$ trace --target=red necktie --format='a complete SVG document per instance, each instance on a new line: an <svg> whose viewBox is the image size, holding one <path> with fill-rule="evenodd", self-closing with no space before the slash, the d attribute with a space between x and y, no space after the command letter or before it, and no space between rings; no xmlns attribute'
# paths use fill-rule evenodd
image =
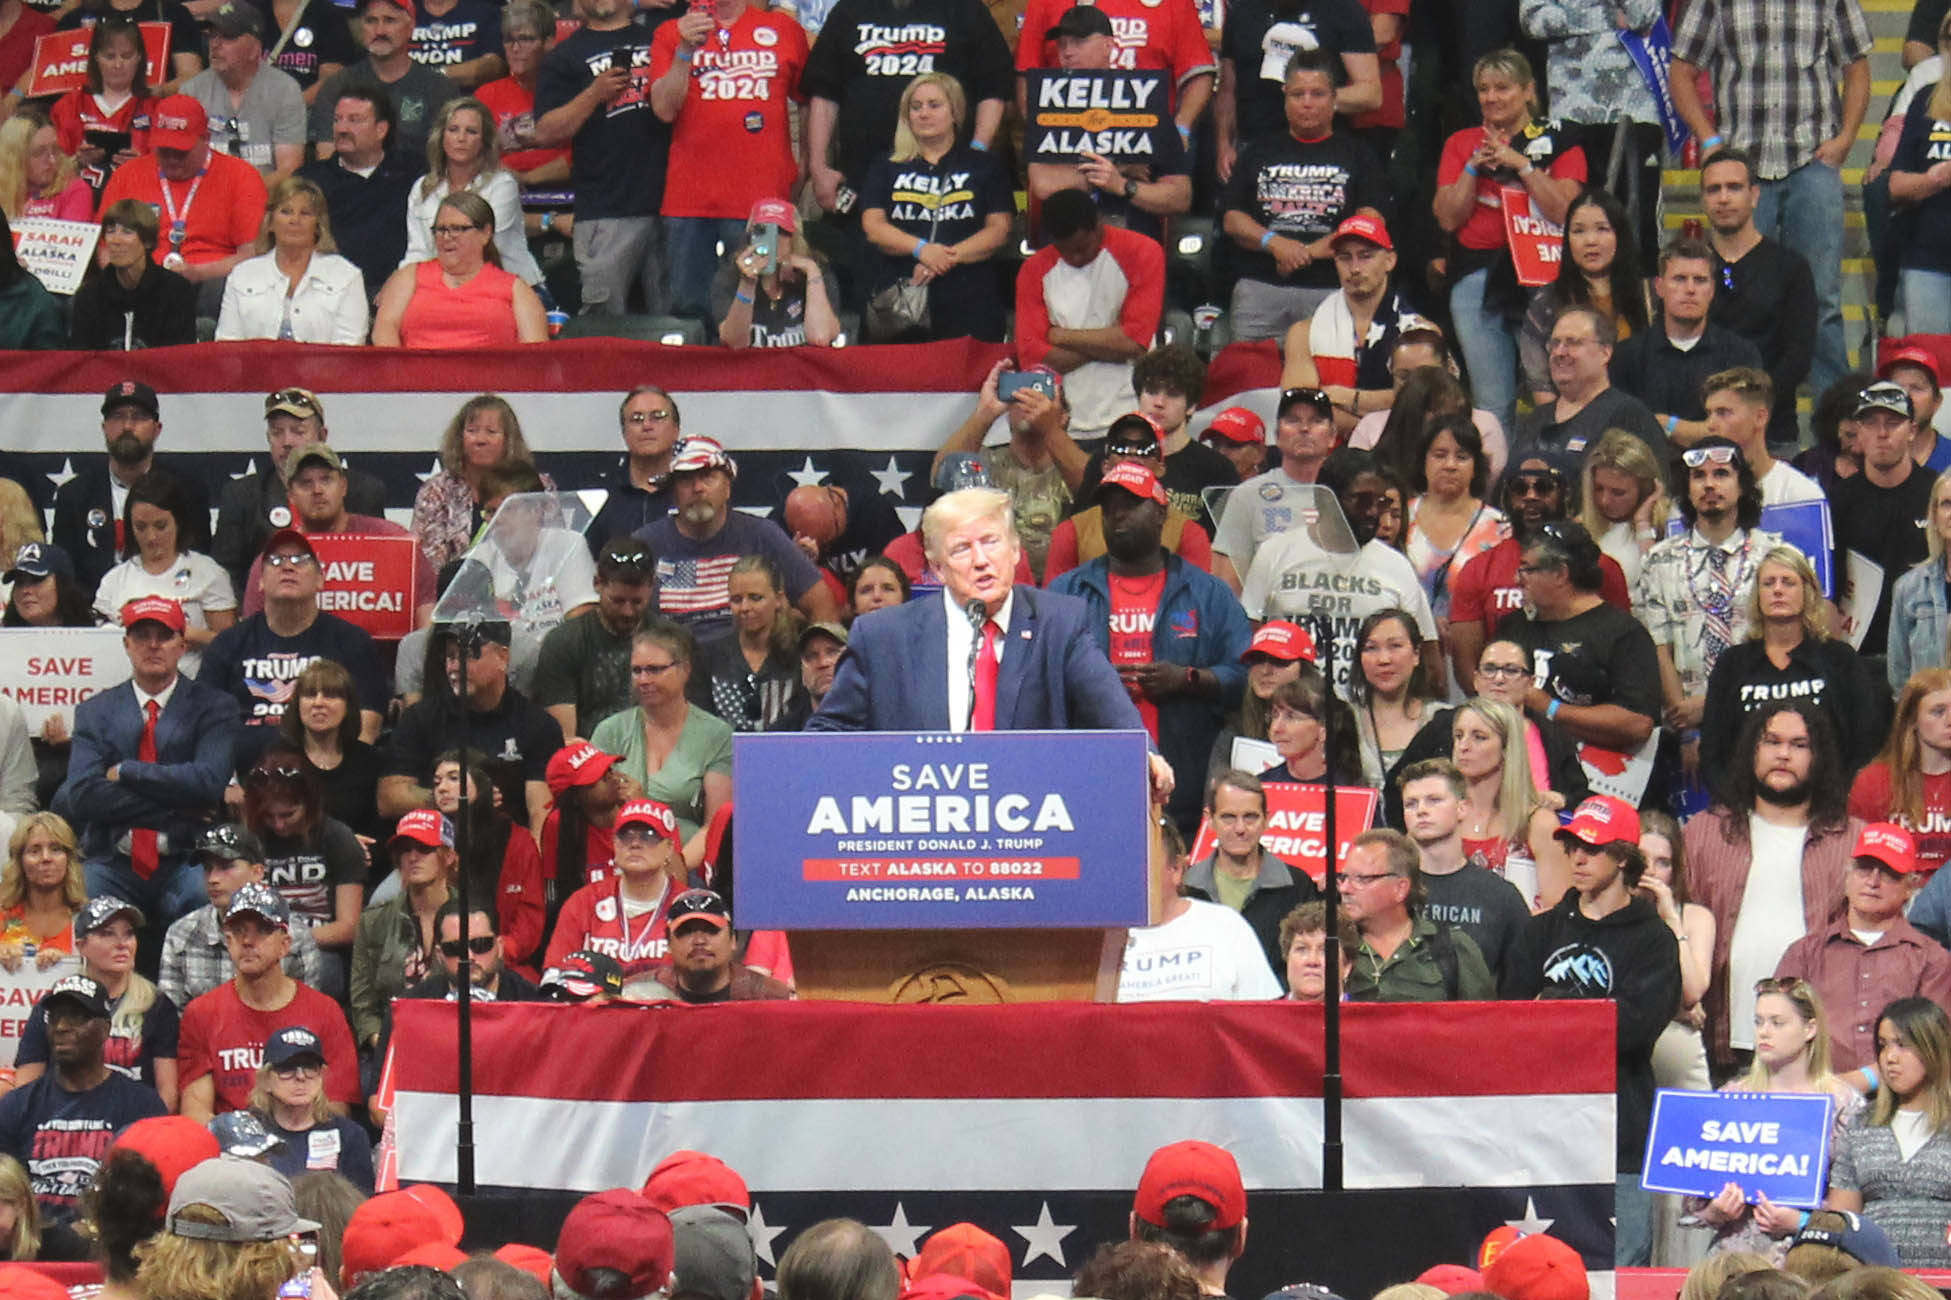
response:
<svg viewBox="0 0 1951 1300"><path fill-rule="evenodd" d="M131 833L131 865L138 877L147 881L159 867L158 832L147 829L134 829ZM139 761L152 762L157 761L156 728L161 706L152 699L144 703L146 720L138 748L137 757Z"/></svg>
<svg viewBox="0 0 1951 1300"><path fill-rule="evenodd" d="M998 624L993 619L985 622L982 631L982 643L975 671L973 712L969 729L976 731L991 731L995 729L998 664L996 649L1002 633Z"/></svg>

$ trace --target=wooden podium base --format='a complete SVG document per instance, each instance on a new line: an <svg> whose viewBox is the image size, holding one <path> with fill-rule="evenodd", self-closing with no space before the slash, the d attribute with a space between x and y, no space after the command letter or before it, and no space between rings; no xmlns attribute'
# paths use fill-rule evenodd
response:
<svg viewBox="0 0 1951 1300"><path fill-rule="evenodd" d="M958 1003L966 1005L1059 1000L1114 1001L1126 932L1122 930L1031 929L985 930L792 931L790 940L798 996L803 999L862 1001L876 1003Z"/></svg>

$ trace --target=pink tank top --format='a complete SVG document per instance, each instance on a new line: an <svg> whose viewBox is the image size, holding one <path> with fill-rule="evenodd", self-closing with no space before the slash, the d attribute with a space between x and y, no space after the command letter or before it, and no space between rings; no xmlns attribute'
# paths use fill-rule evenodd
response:
<svg viewBox="0 0 1951 1300"><path fill-rule="evenodd" d="M446 286L438 262L430 259L416 265L415 290L401 318L401 345L412 348L476 348L520 343L512 305L516 276L490 264L458 289Z"/></svg>

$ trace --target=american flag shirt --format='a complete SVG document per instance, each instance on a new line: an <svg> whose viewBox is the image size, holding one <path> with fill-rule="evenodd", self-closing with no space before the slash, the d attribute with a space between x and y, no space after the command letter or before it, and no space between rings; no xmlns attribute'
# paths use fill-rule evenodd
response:
<svg viewBox="0 0 1951 1300"><path fill-rule="evenodd" d="M742 555L763 554L780 570L788 598L797 603L820 578L817 570L777 524L733 509L713 537L701 540L688 537L677 528L675 516L658 519L633 535L647 543L656 559L657 609L665 618L687 626L701 642L732 630L728 589L732 567Z"/></svg>

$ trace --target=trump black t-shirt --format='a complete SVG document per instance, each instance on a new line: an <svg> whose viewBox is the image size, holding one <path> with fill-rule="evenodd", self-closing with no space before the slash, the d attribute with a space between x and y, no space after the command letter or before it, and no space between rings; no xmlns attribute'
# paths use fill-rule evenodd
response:
<svg viewBox="0 0 1951 1300"><path fill-rule="evenodd" d="M1368 207L1387 214L1388 192L1381 166L1367 145L1340 133L1305 142L1285 132L1245 150L1236 166L1222 202L1222 214L1238 209L1281 236L1311 243L1329 235L1357 208ZM1243 277L1281 286L1334 289L1339 283L1332 257L1320 257L1290 276L1281 276L1272 253L1235 247L1232 253Z"/></svg>
<svg viewBox="0 0 1951 1300"><path fill-rule="evenodd" d="M1015 72L1010 52L993 17L979 0L838 0L811 48L801 87L808 96L831 100L842 105L835 131L839 170L859 189L873 158L891 148L901 94L916 75L941 71L957 77L965 90L971 122L980 100L1013 98Z"/></svg>
<svg viewBox="0 0 1951 1300"><path fill-rule="evenodd" d="M623 28L603 32L581 28L555 46L546 57L538 75L534 112L538 119L573 100L612 61L631 70L631 80L617 98L593 111L572 140L571 178L576 197L575 215L578 220L655 216L661 205L671 129L652 112L649 96L650 43L657 23L681 10L653 10Z"/></svg>

